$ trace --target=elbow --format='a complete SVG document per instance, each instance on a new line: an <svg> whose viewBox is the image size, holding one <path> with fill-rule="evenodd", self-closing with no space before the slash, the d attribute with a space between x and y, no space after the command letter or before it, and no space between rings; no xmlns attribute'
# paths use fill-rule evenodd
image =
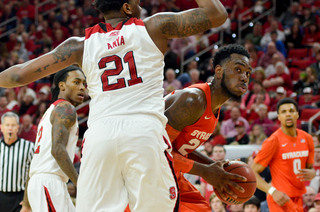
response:
<svg viewBox="0 0 320 212"><path fill-rule="evenodd" d="M59 152L58 148L52 148L51 151L51 155L55 158L57 158L59 153Z"/></svg>
<svg viewBox="0 0 320 212"><path fill-rule="evenodd" d="M214 21L212 21L213 25L213 27L218 27L225 23L228 17L228 14L226 10L224 9L220 11L219 12L219 13L215 15Z"/></svg>

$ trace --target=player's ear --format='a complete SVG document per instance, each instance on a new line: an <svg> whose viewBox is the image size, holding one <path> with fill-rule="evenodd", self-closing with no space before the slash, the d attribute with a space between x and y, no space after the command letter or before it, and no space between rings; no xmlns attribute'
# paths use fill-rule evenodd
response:
<svg viewBox="0 0 320 212"><path fill-rule="evenodd" d="M62 91L64 91L66 86L65 87L65 82L61 81L60 81L58 85L59 86L59 90Z"/></svg>
<svg viewBox="0 0 320 212"><path fill-rule="evenodd" d="M215 77L220 80L222 79L223 75L223 70L221 66L219 65L218 64L215 68Z"/></svg>
<svg viewBox="0 0 320 212"><path fill-rule="evenodd" d="M124 13L130 16L131 16L133 12L130 4L129 3L125 3L122 5L122 9Z"/></svg>

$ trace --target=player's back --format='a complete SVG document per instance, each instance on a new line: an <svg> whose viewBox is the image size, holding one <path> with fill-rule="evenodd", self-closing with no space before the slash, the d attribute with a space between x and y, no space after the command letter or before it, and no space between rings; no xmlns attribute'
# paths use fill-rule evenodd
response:
<svg viewBox="0 0 320 212"><path fill-rule="evenodd" d="M164 59L163 55L151 39L141 19L132 18L118 24L114 29L109 23L100 23L90 28L86 29L82 67L85 74L91 99L90 103L89 126L92 121L106 116L129 115L151 115L159 119L165 124L163 92L163 75Z"/></svg>
<svg viewBox="0 0 320 212"><path fill-rule="evenodd" d="M45 173L50 174L55 174L61 177L63 181L67 182L69 178L67 176L61 169L54 158L51 153L52 145L52 125L50 119L52 112L56 106L56 105L65 100L60 99L52 103L45 113L39 123L38 128L35 147L35 151L33 159L31 163L30 172L30 177L35 174ZM78 123L77 121L73 126L70 131L68 143L66 147L68 154L72 162L74 157L76 147L76 143L78 139Z"/></svg>

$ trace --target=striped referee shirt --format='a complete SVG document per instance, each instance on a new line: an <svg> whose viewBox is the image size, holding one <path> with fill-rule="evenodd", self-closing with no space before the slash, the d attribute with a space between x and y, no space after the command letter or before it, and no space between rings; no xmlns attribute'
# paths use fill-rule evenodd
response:
<svg viewBox="0 0 320 212"><path fill-rule="evenodd" d="M0 144L0 191L5 192L19 192L25 190L25 185L29 171L30 166L34 151L34 145L33 143L22 138L18 138L13 144L9 145L5 143L3 139L1 139Z"/></svg>

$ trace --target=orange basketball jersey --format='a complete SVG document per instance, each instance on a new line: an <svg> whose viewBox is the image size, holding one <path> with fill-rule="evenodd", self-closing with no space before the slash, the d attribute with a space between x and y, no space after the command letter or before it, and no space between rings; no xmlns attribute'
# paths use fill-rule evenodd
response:
<svg viewBox="0 0 320 212"><path fill-rule="evenodd" d="M259 164L265 167L269 165L272 178L272 184L276 189L281 191L285 193L290 197L295 197L300 196L306 192L305 186L304 182L300 181L297 177L297 175L300 169L305 169L307 164L313 164L314 160L314 146L312 136L305 132L301 130L297 129L297 137L292 137L284 134L281 128L274 133L265 141L263 143L262 147L254 161Z"/></svg>
<svg viewBox="0 0 320 212"><path fill-rule="evenodd" d="M207 102L207 106L205 111L198 121L192 125L188 126L183 129L175 140L176 141L171 141L174 149L184 156L192 152L197 148L203 143L209 139L214 130L218 120L219 116L216 118L212 112L211 103L211 98L210 87L207 83L195 84L188 88L198 88L204 91L206 96ZM220 114L220 108L219 111Z"/></svg>

